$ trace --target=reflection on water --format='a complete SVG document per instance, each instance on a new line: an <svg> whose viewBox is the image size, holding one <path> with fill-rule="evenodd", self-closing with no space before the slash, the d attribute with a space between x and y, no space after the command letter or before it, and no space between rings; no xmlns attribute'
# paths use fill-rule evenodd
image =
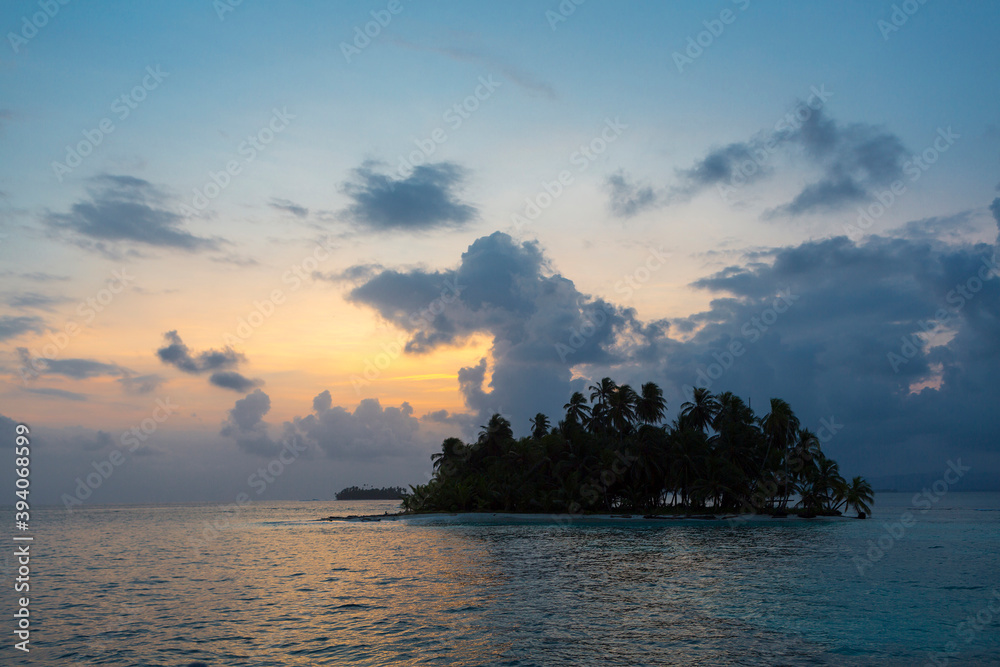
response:
<svg viewBox="0 0 1000 667"><path fill-rule="evenodd" d="M94 508L67 514L56 508L40 514L32 576L33 651L24 665L184 665L200 660L210 665L435 664L852 664L925 662L954 638L956 625L989 602L991 587L1000 587L995 570L999 513L970 511L929 516L863 577L849 559L879 534L877 521L770 525L678 525L657 527L508 525L410 525L401 522L322 523L310 519L344 511L347 503L280 503L248 509L205 538L204 524L218 516L217 508L203 506ZM962 661L995 662L999 645L995 626L960 647ZM366 502L377 514L395 505Z"/></svg>

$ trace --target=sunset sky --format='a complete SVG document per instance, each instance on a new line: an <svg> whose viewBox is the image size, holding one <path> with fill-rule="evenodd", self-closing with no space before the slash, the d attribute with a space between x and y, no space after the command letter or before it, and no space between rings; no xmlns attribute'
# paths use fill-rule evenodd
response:
<svg viewBox="0 0 1000 667"><path fill-rule="evenodd" d="M295 454L261 498L328 498L345 485L424 483L443 437L473 438L490 414L501 411L523 436L539 410L558 422L570 394L603 377L662 385L671 420L696 383L747 397L760 415L772 395L787 399L805 426L830 432L823 446L848 475L937 474L958 457L978 475L998 475L1000 287L995 268L1000 198L1000 10L988 2L655 2L353 3L198 0L164 3L16 1L0 8L0 301L0 444L13 439L14 422L33 428L35 500L59 504L67 493L88 502L229 502L295 438ZM81 495L78 484L111 460L114 471Z"/></svg>

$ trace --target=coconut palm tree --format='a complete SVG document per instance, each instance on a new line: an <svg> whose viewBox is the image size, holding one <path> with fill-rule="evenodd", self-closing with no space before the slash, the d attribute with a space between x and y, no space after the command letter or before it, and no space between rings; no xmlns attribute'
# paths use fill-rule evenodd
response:
<svg viewBox="0 0 1000 667"><path fill-rule="evenodd" d="M451 437L444 440L442 444L442 451L431 456L434 470L442 469L445 474L450 474L456 466L456 462L463 456L465 447L464 443L458 438Z"/></svg>
<svg viewBox="0 0 1000 667"><path fill-rule="evenodd" d="M663 396L662 389L656 384L652 382L648 382L641 385L640 395L636 403L635 410L636 417L642 424L657 424L662 421L666 410L666 402Z"/></svg>
<svg viewBox="0 0 1000 667"><path fill-rule="evenodd" d="M852 507L858 512L858 518L866 518L871 512L871 506L874 502L874 494L872 488L869 483L859 476L855 476L850 483L843 486L837 493L835 500L838 509L842 503L847 511Z"/></svg>
<svg viewBox="0 0 1000 667"><path fill-rule="evenodd" d="M681 405L681 415L689 418L692 426L706 433L720 407L718 402L707 388L694 388L692 400Z"/></svg>
<svg viewBox="0 0 1000 667"><path fill-rule="evenodd" d="M636 419L636 413L635 408L638 397L635 391L627 383L617 387L607 399L607 408L611 426L619 433L619 442L623 436L632 430L632 426Z"/></svg>
<svg viewBox="0 0 1000 667"><path fill-rule="evenodd" d="M533 427L532 432L532 437L537 440L539 440L547 434L550 423L548 417L542 413L537 413L535 417L530 420Z"/></svg>
<svg viewBox="0 0 1000 667"><path fill-rule="evenodd" d="M582 393L578 392L574 392L571 397L568 403L562 407L567 411L566 419L571 422L581 424L590 416L590 408L586 403L586 399Z"/></svg>
<svg viewBox="0 0 1000 667"><path fill-rule="evenodd" d="M792 481L789 475L788 467L789 457L789 447L799 427L799 421L786 401L773 397L770 401L771 411L762 419L761 426L768 443L768 448L765 460L772 449L780 454L784 476L782 482L784 490L784 496L781 508L786 507L792 490ZM769 464L769 461L765 461L765 465Z"/></svg>
<svg viewBox="0 0 1000 667"><path fill-rule="evenodd" d="M598 384L588 387L591 391L590 400L600 406L605 408L609 398L617 388L616 382L605 376Z"/></svg>

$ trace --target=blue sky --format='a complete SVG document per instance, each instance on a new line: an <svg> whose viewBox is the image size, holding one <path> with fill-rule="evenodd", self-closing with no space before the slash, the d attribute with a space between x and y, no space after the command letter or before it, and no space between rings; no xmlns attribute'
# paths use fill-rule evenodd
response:
<svg viewBox="0 0 1000 667"><path fill-rule="evenodd" d="M806 424L837 415L850 435L827 446L848 471L872 476L933 471L962 451L984 471L1000 471L996 449L974 435L997 429L979 373L1000 363L990 342L1000 304L993 278L924 339L916 358L894 369L888 357L933 314L996 246L1000 145L997 31L1000 13L991 3L882 2L476 3L353 3L243 1L237 5L195 0L169 3L68 2L26 40L16 38L43 8L38 2L8 2L0 13L6 43L0 54L0 297L0 416L38 425L45 436L51 502L164 396L183 405L97 501L188 498L208 478L224 480L216 493L223 501L282 435L312 416L332 430L310 430L316 466L290 473L278 497L313 497L351 483L410 483L444 436L469 431L488 410L505 411L523 433L530 405L557 414L571 389L603 376L662 383L674 413L697 376L785 289L803 296L718 382L718 389L788 398ZM227 337L278 289L283 298L221 366L179 366L158 355L174 330L193 358L233 343ZM449 305L442 324L413 327L404 316L432 304L444 279L467 275L485 281ZM51 357L43 349L122 269L134 277ZM596 309L614 313L612 329L594 336L570 361L548 354ZM395 344L410 347L364 385L351 380ZM389 20L359 53L343 54L374 13ZM101 140L72 170L53 168L89 135ZM857 214L890 195L892 203L862 230ZM718 192L743 164L754 172L724 200ZM968 405L968 431L949 435L947 416ZM633 290L621 281L643 275L653 251L667 257ZM184 215L198 193L210 191L224 181L199 215ZM434 148L418 165L397 166L422 145ZM27 381L19 371L33 357L44 370ZM533 204L546 204L525 224L515 223ZM914 169L913 156L925 154L934 160ZM503 295L499 276L517 276ZM176 470L175 482L153 482Z"/></svg>

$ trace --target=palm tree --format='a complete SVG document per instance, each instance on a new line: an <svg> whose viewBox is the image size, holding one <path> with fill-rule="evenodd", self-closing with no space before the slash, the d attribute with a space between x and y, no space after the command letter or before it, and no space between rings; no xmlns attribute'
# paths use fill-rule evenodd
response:
<svg viewBox="0 0 1000 667"><path fill-rule="evenodd" d="M537 440L539 440L547 434L550 423L548 417L542 413L537 413L535 417L530 420L533 427L532 432L532 437Z"/></svg>
<svg viewBox="0 0 1000 667"><path fill-rule="evenodd" d="M617 387L615 391L608 397L608 413L612 426L619 434L619 442L624 434L629 433L636 418L635 407L638 397L630 385L626 384Z"/></svg>
<svg viewBox="0 0 1000 667"><path fill-rule="evenodd" d="M566 417L568 421L575 423L583 424L585 420L590 414L590 408L586 403L586 399L581 392L574 392L571 397L569 402L562 407L567 410Z"/></svg>
<svg viewBox="0 0 1000 667"><path fill-rule="evenodd" d="M692 400L681 405L681 415L689 418L693 427L705 432L713 422L714 418L720 407L718 402L707 388L694 388Z"/></svg>
<svg viewBox="0 0 1000 667"><path fill-rule="evenodd" d="M641 385L641 392L635 407L635 413L638 420L645 424L657 424L662 421L666 410L666 402L663 396L662 389L656 384L652 382L648 382Z"/></svg>
<svg viewBox="0 0 1000 667"><path fill-rule="evenodd" d="M608 399L614 392L617 387L616 383L608 377L604 377L598 384L588 387L591 391L590 400L600 406L605 407Z"/></svg>
<svg viewBox="0 0 1000 667"><path fill-rule="evenodd" d="M761 425L768 442L768 449L764 459L767 459L772 447L781 453L781 457L784 473L782 486L784 487L784 497L781 507L786 507L792 488L791 480L788 471L788 451L790 444L799 428L799 421L786 401L773 397L770 401L771 411L762 420ZM765 465L769 465L769 461L765 461Z"/></svg>
<svg viewBox="0 0 1000 667"><path fill-rule="evenodd" d="M513 440L513 434L510 422L500 414L494 414L490 419L487 425L479 427L485 430L480 432L478 441L487 455L491 455L495 456L500 454L502 450L502 444L509 440Z"/></svg>
<svg viewBox="0 0 1000 667"><path fill-rule="evenodd" d="M457 438L451 437L444 440L442 444L442 451L431 456L434 470L442 469L445 474L451 473L455 466L455 462L461 458L465 446L463 442Z"/></svg>
<svg viewBox="0 0 1000 667"><path fill-rule="evenodd" d="M859 476L855 476L852 480L850 484L844 485L837 493L835 500L838 504L838 509L841 504L845 505L845 510L852 507L858 512L858 518L865 518L871 513L871 509L870 505L874 503L874 494L872 488L869 483Z"/></svg>

